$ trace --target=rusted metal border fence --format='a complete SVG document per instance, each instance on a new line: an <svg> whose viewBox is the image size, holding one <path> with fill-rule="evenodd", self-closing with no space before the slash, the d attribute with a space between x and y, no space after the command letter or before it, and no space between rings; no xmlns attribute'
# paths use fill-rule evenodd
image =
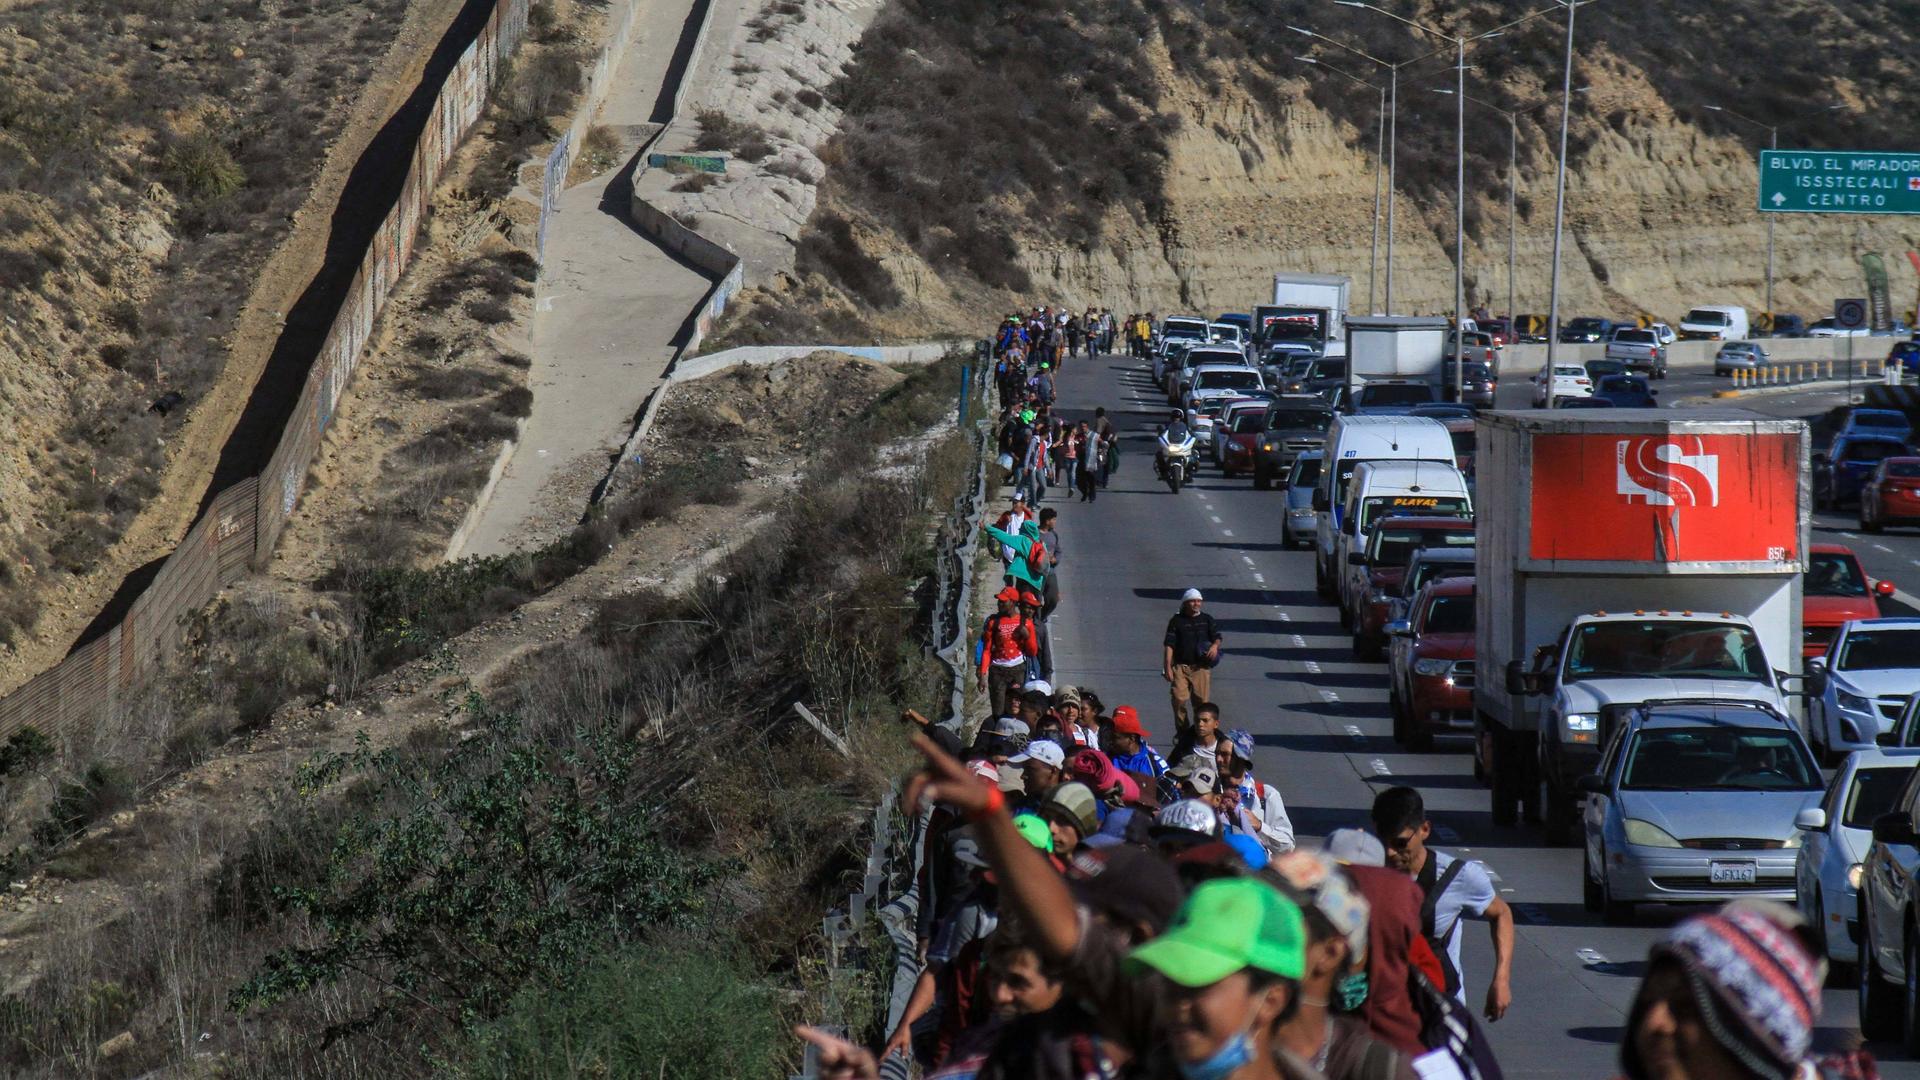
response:
<svg viewBox="0 0 1920 1080"><path fill-rule="evenodd" d="M217 591L269 556L300 495L312 461L383 306L410 261L419 226L448 161L479 118L487 98L526 32L528 0L500 0L489 20L447 76L419 138L402 192L373 238L309 374L297 406L265 471L221 491L117 625L0 700L0 741L28 724L68 744L87 737L96 724L181 644L181 621L210 602Z"/></svg>

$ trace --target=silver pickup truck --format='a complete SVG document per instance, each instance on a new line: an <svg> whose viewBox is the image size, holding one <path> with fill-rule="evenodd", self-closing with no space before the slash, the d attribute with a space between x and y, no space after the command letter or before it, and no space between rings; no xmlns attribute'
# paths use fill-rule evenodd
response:
<svg viewBox="0 0 1920 1080"><path fill-rule="evenodd" d="M1656 330L1625 327L1616 329L1606 344L1605 359L1623 363L1629 371L1646 374L1649 378L1664 379L1667 374L1667 349Z"/></svg>

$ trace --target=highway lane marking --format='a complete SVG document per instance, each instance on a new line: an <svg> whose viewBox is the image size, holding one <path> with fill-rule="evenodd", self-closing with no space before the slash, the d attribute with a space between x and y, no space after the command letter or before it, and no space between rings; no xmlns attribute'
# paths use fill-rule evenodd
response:
<svg viewBox="0 0 1920 1080"><path fill-rule="evenodd" d="M1365 735L1357 725L1351 724L1347 724L1344 729L1346 734L1351 738L1357 741L1364 741Z"/></svg>
<svg viewBox="0 0 1920 1080"><path fill-rule="evenodd" d="M1223 536L1231 538L1235 535L1232 530L1228 529L1222 529Z"/></svg>
<svg viewBox="0 0 1920 1080"><path fill-rule="evenodd" d="M1263 575L1258 573L1254 573L1253 578L1256 583L1264 584L1265 580Z"/></svg>
<svg viewBox="0 0 1920 1080"><path fill-rule="evenodd" d="M1321 670L1317 662L1312 660L1307 660L1303 662L1309 673L1319 674Z"/></svg>
<svg viewBox="0 0 1920 1080"><path fill-rule="evenodd" d="M1290 636L1295 647L1300 648L1305 648L1306 644L1303 635L1294 634Z"/></svg>
<svg viewBox="0 0 1920 1080"><path fill-rule="evenodd" d="M1210 520L1216 524L1220 524L1222 520L1219 516L1215 515L1210 515Z"/></svg>
<svg viewBox="0 0 1920 1080"><path fill-rule="evenodd" d="M1586 966L1603 966L1611 963L1604 955L1597 950L1590 947L1575 950L1574 955Z"/></svg>
<svg viewBox="0 0 1920 1080"><path fill-rule="evenodd" d="M1254 560L1249 556L1243 555L1242 557L1248 566L1252 566L1255 565Z"/></svg>
<svg viewBox="0 0 1920 1080"><path fill-rule="evenodd" d="M1380 757L1370 760L1369 765L1374 771L1374 776L1391 776L1392 772L1386 763Z"/></svg>
<svg viewBox="0 0 1920 1080"><path fill-rule="evenodd" d="M1509 905L1528 925L1549 925L1553 922L1540 908L1533 904L1527 903L1517 903Z"/></svg>
<svg viewBox="0 0 1920 1080"><path fill-rule="evenodd" d="M1291 615L1283 610L1278 613L1278 618L1282 621L1291 621Z"/></svg>
<svg viewBox="0 0 1920 1080"><path fill-rule="evenodd" d="M1888 553L1892 553L1893 549L1881 543L1876 542L1871 545L1877 550Z"/></svg>

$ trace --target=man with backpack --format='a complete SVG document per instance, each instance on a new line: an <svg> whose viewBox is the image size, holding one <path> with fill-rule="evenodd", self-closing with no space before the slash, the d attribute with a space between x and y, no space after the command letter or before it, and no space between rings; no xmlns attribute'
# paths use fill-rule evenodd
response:
<svg viewBox="0 0 1920 1080"><path fill-rule="evenodd" d="M998 611L986 619L981 638L983 644L979 662L979 679L991 699L993 717L1010 715L1013 707L1011 693L1026 683L1029 661L1037 655L1039 647L1037 629L1033 620L1022 615L1019 609L1019 589L1009 585L997 595Z"/></svg>
<svg viewBox="0 0 1920 1080"><path fill-rule="evenodd" d="M1511 1002L1511 966L1515 943L1513 910L1496 892L1484 866L1476 861L1456 858L1426 846L1431 829L1420 794L1411 787L1395 786L1377 795L1371 813L1375 834L1384 845L1386 865L1411 876L1423 895L1422 933L1440 961L1446 978L1445 992L1465 1002L1458 929L1462 916L1486 920L1490 925L1496 967L1486 997L1484 1014L1490 1022L1501 1019Z"/></svg>

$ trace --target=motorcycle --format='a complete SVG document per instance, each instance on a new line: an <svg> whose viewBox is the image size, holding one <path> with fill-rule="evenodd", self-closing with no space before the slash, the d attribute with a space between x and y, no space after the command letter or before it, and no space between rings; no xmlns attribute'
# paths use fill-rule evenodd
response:
<svg viewBox="0 0 1920 1080"><path fill-rule="evenodd" d="M1158 440L1162 476L1167 483L1171 492L1177 494L1191 474L1195 441L1190 430L1184 432L1177 441L1170 441L1166 433L1162 433Z"/></svg>

